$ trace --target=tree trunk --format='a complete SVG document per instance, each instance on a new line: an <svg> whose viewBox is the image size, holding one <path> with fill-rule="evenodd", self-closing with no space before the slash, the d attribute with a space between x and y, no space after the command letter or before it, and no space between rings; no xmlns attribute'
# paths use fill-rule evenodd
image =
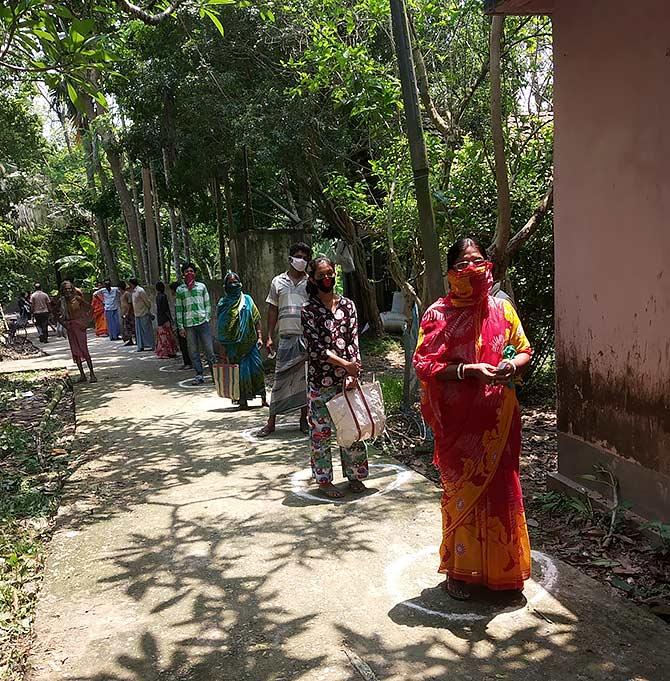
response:
<svg viewBox="0 0 670 681"><path fill-rule="evenodd" d="M425 263L425 276L430 303L445 294L439 247L439 241L435 224L429 180L429 167L423 132L418 98L417 85L404 0L390 0L393 31L404 105L405 117L413 171L416 198L419 216L420 241Z"/></svg>
<svg viewBox="0 0 670 681"><path fill-rule="evenodd" d="M144 216L146 229L148 264L148 283L155 284L160 276L160 270L158 256L158 244L156 228L153 213L153 201L151 183L151 177L149 168L142 166L142 188L143 194Z"/></svg>
<svg viewBox="0 0 670 681"><path fill-rule="evenodd" d="M219 252L219 263L222 280L228 269L226 253L226 241L225 228L222 214L221 197L219 179L216 174L212 180L213 196L215 207Z"/></svg>
<svg viewBox="0 0 670 681"><path fill-rule="evenodd" d="M190 243L189 228L188 223L184 215L183 209L180 209L179 214L182 235L182 239L184 247L184 253L186 261L191 261L191 252Z"/></svg>
<svg viewBox="0 0 670 681"><path fill-rule="evenodd" d="M164 145L161 150L162 154L163 169L168 199L168 211L171 235L172 252L173 266L177 280L180 276L180 250L179 245L178 222L175 210L171 202L172 198L171 193L171 178L169 157L167 148Z"/></svg>
<svg viewBox="0 0 670 681"><path fill-rule="evenodd" d="M237 272L239 269L239 265L235 240L236 230L232 205L232 193L230 183L229 168L226 166L223 173L223 182L224 196L230 243L230 256L232 269Z"/></svg>
<svg viewBox="0 0 670 681"><path fill-rule="evenodd" d="M138 221L134 203L123 175L121 160L120 156L108 140L103 139L103 144L110 167L124 218L129 230L132 244L135 251L135 257L140 267L137 273L142 279L146 279L146 273L144 267L142 256L143 249L142 246L140 228Z"/></svg>
<svg viewBox="0 0 670 681"><path fill-rule="evenodd" d="M243 148L243 175L245 198L245 229L254 229L255 225L253 212L252 193L249 173L248 150L246 144Z"/></svg>
<svg viewBox="0 0 670 681"><path fill-rule="evenodd" d="M158 259L161 279L166 283L169 281L169 268L166 263L164 246L163 241L163 234L161 218L161 207L159 194L153 165L150 166L151 185L153 189L153 202L156 228Z"/></svg>
<svg viewBox="0 0 670 681"><path fill-rule="evenodd" d="M490 257L494 264L494 278L498 281L504 278L509 262L507 251L507 246L511 237L511 203L508 171L506 157L503 124L501 68L501 57L503 33L505 16L493 16L490 33L490 74L491 86L490 101L492 134L493 140L498 211L496 232Z"/></svg>
<svg viewBox="0 0 670 681"><path fill-rule="evenodd" d="M109 277L113 284L118 284L119 278L116 262L111 246L107 226L98 214L94 213L95 234L97 243L99 247L106 272L106 277ZM97 197L97 189L95 179L95 171L96 165L94 145L93 146L91 135L96 134L90 129L81 131L86 161L87 186L93 198Z"/></svg>

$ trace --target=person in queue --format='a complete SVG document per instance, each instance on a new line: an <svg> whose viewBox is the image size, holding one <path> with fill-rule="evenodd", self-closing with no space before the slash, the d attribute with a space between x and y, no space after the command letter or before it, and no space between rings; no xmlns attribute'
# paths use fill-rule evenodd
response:
<svg viewBox="0 0 670 681"><path fill-rule="evenodd" d="M448 575L444 586L453 598L463 600L470 597L469 585L481 585L492 590L521 590L531 571L531 556L519 476L519 461L521 442L521 418L513 380L530 361L531 349L512 303L491 297L493 264L488 261L485 248L473 237L455 242L448 251L449 293L429 307L422 319L414 364L422 389L422 411L435 436L434 463L440 471L443 492L441 504L443 533L439 572Z"/></svg>
<svg viewBox="0 0 670 681"><path fill-rule="evenodd" d="M155 285L156 293L156 315L157 319L156 342L156 355L160 358L175 358L177 349L172 324L173 320L166 291L165 285L162 281L158 281Z"/></svg>
<svg viewBox="0 0 670 681"><path fill-rule="evenodd" d="M120 303L122 338L124 342L124 346L129 347L134 345L135 327L135 319L132 301L132 294L128 286L125 281L120 281L118 285L120 292Z"/></svg>
<svg viewBox="0 0 670 681"><path fill-rule="evenodd" d="M180 370L191 369L192 365L186 337L179 333L178 329L176 327L176 293L180 284L176 281L171 281L168 287L169 292L168 297L168 304L169 302L171 316L177 332L176 335L182 357L182 364Z"/></svg>
<svg viewBox="0 0 670 681"><path fill-rule="evenodd" d="M72 358L78 368L80 375L77 382L82 383L88 382L93 383L97 382L87 342L87 329L91 319L91 306L84 298L80 289L74 287L71 281L66 280L61 283L60 294L60 299L57 310L57 321L67 330L67 337L71 352ZM85 361L89 371L88 379L85 373L83 367Z"/></svg>
<svg viewBox="0 0 670 681"><path fill-rule="evenodd" d="M310 433L312 473L322 493L332 499L342 498L343 494L333 483L333 471L331 445L334 427L326 405L329 400L344 390L355 387L361 370L361 359L359 347L357 311L352 301L335 293L335 265L328 257L319 257L309 263L308 269L309 277L307 288L309 299L302 309L302 326L307 348L308 379L308 418ZM340 449L343 474L349 481L349 489L355 493L362 493L367 489L362 481L369 473L366 449Z"/></svg>
<svg viewBox="0 0 670 681"><path fill-rule="evenodd" d="M251 296L244 293L239 275L229 271L223 281L225 294L218 302L217 311L217 334L221 349L221 361L225 364L235 364L239 366L240 397L239 402L240 409L247 409L249 400L257 396L261 397L263 406L267 406L265 386L265 378L260 349L263 344L260 313Z"/></svg>
<svg viewBox="0 0 670 681"><path fill-rule="evenodd" d="M135 329L137 348L137 352L149 351L153 351L155 344L153 325L153 316L151 312L151 300L145 289L139 285L138 278L130 278L128 283L132 299L132 303L135 319Z"/></svg>
<svg viewBox="0 0 670 681"><path fill-rule="evenodd" d="M266 437L275 431L277 416L300 410L300 429L303 433L308 434L305 368L305 344L302 333L301 310L308 298L306 268L311 256L311 248L303 242L292 244L289 250L289 269L273 278L266 301L268 305L268 332L266 346L269 356L275 355L274 334L278 332L278 346L276 352L276 369L272 388L268 421L262 429L257 433L257 437Z"/></svg>
<svg viewBox="0 0 670 681"><path fill-rule="evenodd" d="M185 282L178 287L176 295L176 320L180 335L187 340L192 364L196 374L193 385L204 385L203 369L200 350L204 350L211 372L216 361L214 352L210 325L211 311L211 305L209 293L205 284L196 280L196 266L192 263L185 263L182 267L182 274Z"/></svg>

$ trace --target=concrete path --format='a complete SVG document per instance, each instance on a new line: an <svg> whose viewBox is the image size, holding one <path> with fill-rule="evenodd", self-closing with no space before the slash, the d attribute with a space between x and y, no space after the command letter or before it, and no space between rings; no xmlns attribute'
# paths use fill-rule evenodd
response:
<svg viewBox="0 0 670 681"><path fill-rule="evenodd" d="M191 376L176 370L176 362L158 360L102 338L91 342L101 382L77 388L78 421L95 458L69 481L52 545L37 620L32 681L86 680L91 681L252 681L455 680L556 680L661 681L670 677L669 628L595 582L549 556L536 554L534 576L520 602L498 599L462 605L447 599L441 591L435 553L440 533L438 491L424 479L389 461L373 456L372 495L331 504L315 497L307 481L307 441L288 425L276 438L257 442L250 433L264 421L261 409L241 414L206 388L182 388L178 382ZM61 365L68 360L64 342L49 344L50 357L3 365L0 369Z"/></svg>

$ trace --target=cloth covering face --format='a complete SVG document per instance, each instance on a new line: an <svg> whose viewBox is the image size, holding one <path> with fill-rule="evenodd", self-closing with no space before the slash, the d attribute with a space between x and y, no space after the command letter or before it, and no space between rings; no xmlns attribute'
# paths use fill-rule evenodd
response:
<svg viewBox="0 0 670 681"><path fill-rule="evenodd" d="M422 388L422 411L435 435L434 463L440 471L443 489L442 502L443 541L440 550L440 571L456 579L484 585L492 589L520 589L530 574L530 550L519 477L519 460L521 437L520 411L514 387L483 384L476 380L446 381L439 376L450 364L486 362L497 367L507 346L513 345L517 353L531 353L531 349L515 310L509 302L492 298L488 293L490 268L488 263L485 271L470 272L476 280L473 286L465 273L450 295L439 300L427 310L423 318L414 363Z"/></svg>

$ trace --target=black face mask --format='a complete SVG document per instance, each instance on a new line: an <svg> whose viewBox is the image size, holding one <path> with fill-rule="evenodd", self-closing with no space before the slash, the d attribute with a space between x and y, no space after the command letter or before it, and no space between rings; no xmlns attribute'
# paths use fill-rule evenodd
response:
<svg viewBox="0 0 670 681"><path fill-rule="evenodd" d="M325 293L330 293L334 289L335 285L335 276L331 277L325 277L322 279L316 280L316 284L319 290Z"/></svg>

